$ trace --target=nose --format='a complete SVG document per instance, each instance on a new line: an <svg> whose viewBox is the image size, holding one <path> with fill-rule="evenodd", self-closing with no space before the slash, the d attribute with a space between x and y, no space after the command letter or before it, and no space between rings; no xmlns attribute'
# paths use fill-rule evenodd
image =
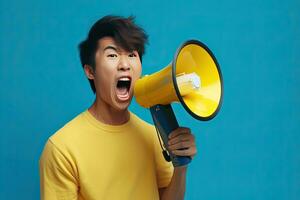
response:
<svg viewBox="0 0 300 200"><path fill-rule="evenodd" d="M126 71L131 69L130 63L127 58L126 56L121 56L120 61L118 66L118 70L122 71Z"/></svg>

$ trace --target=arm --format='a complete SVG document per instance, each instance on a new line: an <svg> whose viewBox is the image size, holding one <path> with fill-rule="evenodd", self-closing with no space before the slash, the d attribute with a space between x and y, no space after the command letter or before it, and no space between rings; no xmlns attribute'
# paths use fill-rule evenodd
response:
<svg viewBox="0 0 300 200"><path fill-rule="evenodd" d="M181 156L190 156L193 158L196 154L197 151L195 143L195 139L193 135L191 134L190 129L180 127L172 132L169 137L168 147L168 151L171 152L176 155ZM159 189L159 193L160 197L161 200L183 200L185 192L186 178L187 166L183 166L179 167L175 167L173 176L170 183L168 187L162 188Z"/></svg>
<svg viewBox="0 0 300 200"><path fill-rule="evenodd" d="M164 188L160 188L159 191L160 199L163 200L180 200L184 199L185 190L186 176L187 167L185 166L183 167L177 167L174 169L174 173L171 181L168 187Z"/></svg>
<svg viewBox="0 0 300 200"><path fill-rule="evenodd" d="M49 140L48 140L39 161L40 177L41 200L53 200L62 199L77 200L77 179L70 160L66 156Z"/></svg>

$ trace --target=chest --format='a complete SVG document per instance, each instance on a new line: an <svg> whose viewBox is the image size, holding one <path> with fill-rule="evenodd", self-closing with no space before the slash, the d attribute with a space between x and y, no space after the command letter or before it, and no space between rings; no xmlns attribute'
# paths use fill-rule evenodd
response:
<svg viewBox="0 0 300 200"><path fill-rule="evenodd" d="M92 137L88 140L86 140L80 145L78 145L76 159L80 181L87 182L94 182L98 184L105 184L117 181L122 182L128 182L128 179L135 180L145 176L145 173L154 173L155 169L153 144L151 140L143 135L136 133L122 133L118 134L113 134L105 136L100 135Z"/></svg>

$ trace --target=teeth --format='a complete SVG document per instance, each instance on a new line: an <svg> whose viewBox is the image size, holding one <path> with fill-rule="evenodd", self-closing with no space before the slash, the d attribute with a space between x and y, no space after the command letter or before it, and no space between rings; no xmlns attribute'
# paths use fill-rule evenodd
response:
<svg viewBox="0 0 300 200"><path fill-rule="evenodd" d="M131 80L127 77L123 77L118 80L125 81L129 81Z"/></svg>

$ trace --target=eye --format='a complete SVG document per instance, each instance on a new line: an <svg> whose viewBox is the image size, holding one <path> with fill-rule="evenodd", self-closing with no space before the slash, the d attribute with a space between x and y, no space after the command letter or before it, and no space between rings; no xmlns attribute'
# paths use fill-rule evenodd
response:
<svg viewBox="0 0 300 200"><path fill-rule="evenodd" d="M107 57L112 57L113 58L117 57L117 54L108 54Z"/></svg>
<svg viewBox="0 0 300 200"><path fill-rule="evenodd" d="M136 53L132 52L134 53L130 53L129 56L130 57L137 57Z"/></svg>

